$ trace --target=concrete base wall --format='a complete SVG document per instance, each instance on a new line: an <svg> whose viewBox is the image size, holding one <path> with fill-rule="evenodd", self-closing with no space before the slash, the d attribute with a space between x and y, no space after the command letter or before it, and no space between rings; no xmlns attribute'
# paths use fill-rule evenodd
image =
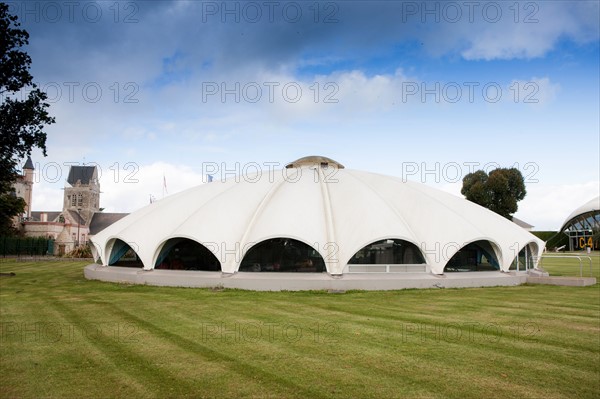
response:
<svg viewBox="0 0 600 399"><path fill-rule="evenodd" d="M476 272L448 273L440 276L427 273L366 273L362 274L356 273L339 276L332 276L326 273L247 273L225 274L218 272L159 270L146 271L139 269L91 264L84 268L84 274L87 279L99 280L112 282L161 286L213 288L214 287L233 288L260 291L344 290L396 290L414 288L450 288L512 286L523 284L527 281L527 273Z"/></svg>
<svg viewBox="0 0 600 399"><path fill-rule="evenodd" d="M595 285L597 281L595 277L548 277L537 277L527 276L527 284L543 284L548 285L571 286L588 286Z"/></svg>

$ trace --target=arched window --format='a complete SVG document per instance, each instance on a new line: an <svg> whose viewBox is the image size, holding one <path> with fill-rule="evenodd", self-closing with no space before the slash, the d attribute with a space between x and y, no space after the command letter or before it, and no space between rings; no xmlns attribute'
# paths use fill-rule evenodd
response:
<svg viewBox="0 0 600 399"><path fill-rule="evenodd" d="M385 239L370 244L364 247L360 250L349 260L348 264L419 264L426 263L420 251L416 245L404 240L396 239Z"/></svg>
<svg viewBox="0 0 600 399"><path fill-rule="evenodd" d="M211 251L201 244L192 240L184 238L171 238L163 246L155 264L155 269L182 270L217 271L221 271L221 265L219 261Z"/></svg>
<svg viewBox="0 0 600 399"><path fill-rule="evenodd" d="M275 238L263 241L253 246L244 257L238 271L243 272L316 272L318 273L326 271L325 263L319 252L310 246L300 241L288 238Z"/></svg>
<svg viewBox="0 0 600 399"><path fill-rule="evenodd" d="M129 244L117 238L114 243L110 254L109 259L108 265L111 266L136 267L142 268L143 264L134 250Z"/></svg>
<svg viewBox="0 0 600 399"><path fill-rule="evenodd" d="M419 248L414 244L405 240L397 239L383 239L367 245L358 251L348 262L348 272L426 272L426 262Z"/></svg>
<svg viewBox="0 0 600 399"><path fill-rule="evenodd" d="M509 270L521 271L525 271L534 267L535 263L534 258L537 254L538 247L537 244L532 242L524 246L519 253L515 258L511 264Z"/></svg>
<svg viewBox="0 0 600 399"><path fill-rule="evenodd" d="M480 240L468 244L462 247L447 263L444 270L447 272L461 272L484 271L492 271L500 269L498 259L491 243L485 240Z"/></svg>

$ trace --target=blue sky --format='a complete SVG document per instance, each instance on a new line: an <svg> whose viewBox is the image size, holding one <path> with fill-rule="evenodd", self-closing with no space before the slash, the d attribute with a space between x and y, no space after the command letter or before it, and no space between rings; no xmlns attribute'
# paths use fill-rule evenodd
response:
<svg viewBox="0 0 600 399"><path fill-rule="evenodd" d="M164 176L168 195L203 182L203 175L217 168L243 172L248 165L283 164L311 153L328 156L351 168L404 177L460 195L460 178L473 167L518 166L526 177L528 195L516 215L541 229L557 229L571 210L599 194L600 147L599 136L600 14L598 1L478 2L325 1L321 2L212 2L200 1L8 2L31 36L29 50L34 78L48 93L57 123L48 129L48 158L34 152L38 175L34 193L33 210L60 209L68 164L96 163L102 168L102 205L108 211L132 211L148 203L149 196L162 197Z"/></svg>

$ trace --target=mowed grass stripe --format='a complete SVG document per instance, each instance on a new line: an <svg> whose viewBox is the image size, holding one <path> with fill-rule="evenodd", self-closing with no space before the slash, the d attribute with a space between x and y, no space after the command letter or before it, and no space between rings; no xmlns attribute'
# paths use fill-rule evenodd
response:
<svg viewBox="0 0 600 399"><path fill-rule="evenodd" d="M142 346L132 345L128 342L122 342L122 336L107 335L103 332L94 334L88 341L95 351L110 361L110 365L121 374L125 374L128 380L133 381L134 385L147 387L148 392L160 392L162 387L167 386L184 387L183 391L190 391L191 387L186 381L178 379L167 369L150 367L149 359L143 356ZM102 316L96 323L74 309L72 305L59 301L54 301L50 304L61 313L73 326L85 326L98 324L103 325ZM112 318L115 330L120 326L126 325L125 319L116 319ZM107 323L105 327L112 328Z"/></svg>
<svg viewBox="0 0 600 399"><path fill-rule="evenodd" d="M9 323L16 323L18 327L28 331L15 339L5 334L2 347L5 354L14 352L15 356L3 356L2 367L7 380L3 381L2 387L21 386L26 389L26 397L51 397L55 395L39 394L56 391L64 393L72 391L75 396L83 390L89 397L100 396L107 386L118 387L124 378L121 372L116 378L109 373L102 373L102 364L97 353L85 348L86 344L73 343L73 340L80 340L73 328L74 324L55 307L56 300L41 297L38 289L35 294L36 301L24 311L22 307L2 306L2 320L9 320L4 327ZM145 391L140 389L127 392L116 391L117 395L124 394L133 394L138 396ZM101 373L103 380L90 379L87 372ZM23 295L17 295L18 300L23 301ZM7 397L13 397L9 390ZM66 380L63 375L70 375Z"/></svg>
<svg viewBox="0 0 600 399"><path fill-rule="evenodd" d="M375 391L379 385L364 380L371 379L374 365L381 363L379 359L369 360L367 365L355 364L349 369L344 367L352 363L340 361L339 353L332 353L330 357L321 361L318 368L312 373L307 373L307 359L310 363L311 356L322 355L328 352L328 346L324 343L320 345L310 345L312 339L301 341L304 345L288 340L261 341L257 342L241 339L232 343L230 339L210 341L216 349L210 349L186 338L184 348L191 350L202 348L202 354L206 354L207 348L211 354L215 354L218 360L226 359L228 363L239 377L256 378L256 367L248 367L247 361L252 360L261 366L262 379L272 380L276 383L280 381L280 372L287 376L286 369L290 370L289 374L298 383L287 379L285 384L290 385L291 391L286 393L299 397L312 397L329 396L329 393L343 389L347 392L352 392L352 388L363 388L369 386ZM279 354L283 363L276 365L270 364L274 354ZM296 386L302 380L306 386L316 387L309 392L301 387ZM331 374L332 370L340 370L342 373L338 379ZM371 397L382 397L379 393L373 392ZM322 372L330 374L324 381ZM432 391L421 386L420 391ZM273 347L277 344L281 345L277 350ZM363 353L358 353L354 356L362 357ZM252 352L252 356L242 356ZM396 382L393 391L398 388ZM391 394L390 389L385 397ZM321 387L321 392L315 390ZM136 323L144 320L138 319ZM263 350L261 354L261 345Z"/></svg>
<svg viewBox="0 0 600 399"><path fill-rule="evenodd" d="M103 312L101 320L105 320L105 315L112 314L112 320L119 320L121 325L136 326L135 333L131 336L127 333L122 337L125 341L106 338L98 341L98 345L104 355L110 358L115 366L114 370L119 371L125 366L130 376L134 376L139 381L139 385L145 386L147 392L154 392L156 397L172 396L177 397L189 396L194 397L214 397L227 391L228 380L219 376L220 370L212 363L206 362L191 355L190 351L183 351L179 346L165 338L163 334L157 335L146 329L139 330L139 320L132 321L132 317L122 318L114 318L114 312ZM71 319L78 323L88 323L89 319L79 321L75 316ZM256 386L254 391L260 391L256 382L248 382ZM120 345L106 345L116 341ZM135 338L135 342L129 342L128 338ZM193 372L199 370L198 374Z"/></svg>
<svg viewBox="0 0 600 399"><path fill-rule="evenodd" d="M533 354L522 349L530 344L523 344L517 347L518 343L500 341L500 344L493 345L494 337L492 336L485 339L480 338L474 342L465 339L466 333L460 340L439 338L428 333L423 341L418 334L409 338L407 346L416 344L412 350L421 350L426 352L428 348L441 351L445 354L444 360L433 365L432 369L447 367L447 356L459 359L466 350L470 353L468 357L471 362L474 356L485 362L489 359L494 359L493 363L485 365L484 370L472 369L471 364L464 364L461 370L468 377L479 381L483 378L497 379L496 375L503 371L501 359L505 358L507 364L520 364L530 370L538 370L542 374L542 380L555 378L545 373L547 367L545 362L538 362L535 356L531 357L537 350L533 350ZM523 386L530 386L530 381L524 381ZM573 371L579 374L580 369L576 368ZM390 342L396 342L392 336ZM417 346L422 342L422 347ZM354 346L353 342L350 346Z"/></svg>
<svg viewBox="0 0 600 399"><path fill-rule="evenodd" d="M243 319L245 320L241 320L243 321L246 320L244 321L248 321L248 319ZM241 321L239 319L236 320ZM435 325L434 324L434 326L435 326ZM386 349L387 349L387 348L386 347ZM461 350L462 350L462 349L461 348Z"/></svg>
<svg viewBox="0 0 600 399"><path fill-rule="evenodd" d="M158 317L162 318L163 322L162 324L169 324L171 321L168 315L162 313L159 308L154 307L150 309L145 309L143 313L145 321ZM284 353L294 353L305 354L307 348L301 348L300 350L296 349L297 345L290 345L291 342L285 341L279 350ZM254 321L252 319L244 318L240 318L239 313L233 312L234 317L232 320L236 323L241 323ZM269 353L273 351L273 345L276 343L282 343L281 340L278 340L274 342L268 342ZM244 349L240 347L244 345L242 341L237 347L236 345L236 350L247 351L251 348ZM191 321L197 323L200 318L198 317L192 317ZM195 332L192 328L191 334L187 336L192 336L200 330L198 328ZM278 368L274 368L273 372L281 371L281 364ZM253 350L256 354L256 345L255 343L251 345ZM356 377L362 377L367 373L361 372ZM225 324L229 324L231 328L233 321L227 322L226 320ZM287 360L293 359L293 355L289 355ZM370 366L363 371L369 371L372 367ZM310 327L310 323L300 325ZM316 374L317 379L321 379L320 375ZM358 378L357 381L365 380L363 378ZM236 311L240 311L240 307L236 307ZM242 308L241 313L243 314L246 312ZM215 319L210 321L216 322L219 320ZM165 305L164 303L160 302L159 305ZM298 325L298 320L293 321ZM348 378L347 372L346 372L345 378ZM228 318L225 314L224 319ZM332 365L332 368L335 368L335 365ZM304 368L300 367L298 368L301 370ZM273 368L270 364L268 367ZM347 366L347 363L342 365ZM234 354L231 356L238 356ZM266 358L269 359L270 355ZM132 317L129 314L128 317ZM319 349L318 352L322 352ZM328 370L324 370L325 372ZM336 384L334 387L338 385Z"/></svg>
<svg viewBox="0 0 600 399"><path fill-rule="evenodd" d="M0 349L3 361L0 380L12 397L274 397L386 398L391 397L549 397L599 397L600 298L598 286L589 288L529 286L455 290L410 290L391 292L350 292L335 295L322 292L250 292L234 290L220 291L137 286L85 281L81 264L56 265L37 263L37 267L20 270L15 277L0 279L0 321L5 322L33 319L54 320L74 324L98 322L136 326L138 342L127 342L110 338L40 345L34 350L17 342L9 342ZM271 340L266 334L257 339L203 336L202 325L223 323L226 329L271 323L296 326L305 333L300 339L279 336ZM481 330L470 340L468 323L491 324L501 327L501 334L491 329ZM533 322L540 330L532 336L523 328L515 338L511 326L523 327ZM39 371L30 359L45 367L55 364L54 371ZM448 329L450 335L436 335L436 328ZM409 328L424 328L423 337ZM30 381L29 375L47 382ZM316 325L323 329L315 337ZM6 270L6 264L0 263L0 270Z"/></svg>
<svg viewBox="0 0 600 399"><path fill-rule="evenodd" d="M176 346L183 351L195 353L210 362L215 362L223 364L237 376L242 376L250 380L258 379L263 383L269 385L271 389L282 390L287 393L293 393L299 397L322 397L319 392L310 388L299 385L292 379L279 374L251 364L243 361L237 356L228 355L225 351L221 351L211 348L207 345L201 344L202 340L194 340L172 332L167 329L140 317L117 306L105 302L104 305L109 307L113 314L125 319L137 326L159 338Z"/></svg>

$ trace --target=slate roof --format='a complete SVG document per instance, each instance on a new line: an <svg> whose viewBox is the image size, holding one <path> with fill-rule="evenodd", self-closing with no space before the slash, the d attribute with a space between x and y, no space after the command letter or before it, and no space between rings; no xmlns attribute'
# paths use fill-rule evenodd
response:
<svg viewBox="0 0 600 399"><path fill-rule="evenodd" d="M80 225L85 225L86 223L85 219L79 214L75 211L71 210L68 210L69 213L73 220Z"/></svg>
<svg viewBox="0 0 600 399"><path fill-rule="evenodd" d="M86 184L84 185L90 184L90 180L94 177L94 173L96 168L95 166L71 166L67 180L68 183L73 186L80 180L82 184Z"/></svg>
<svg viewBox="0 0 600 399"><path fill-rule="evenodd" d="M515 217L512 217L512 222L516 224L525 229L530 229L534 227L534 226Z"/></svg>
<svg viewBox="0 0 600 399"><path fill-rule="evenodd" d="M24 166L23 167L24 171L26 169L35 170L32 160L30 156L29 156Z"/></svg>
<svg viewBox="0 0 600 399"><path fill-rule="evenodd" d="M56 220L62 212L58 211L32 211L31 213L32 221L41 221L41 214L44 213L47 215L47 220L48 222L52 222Z"/></svg>

